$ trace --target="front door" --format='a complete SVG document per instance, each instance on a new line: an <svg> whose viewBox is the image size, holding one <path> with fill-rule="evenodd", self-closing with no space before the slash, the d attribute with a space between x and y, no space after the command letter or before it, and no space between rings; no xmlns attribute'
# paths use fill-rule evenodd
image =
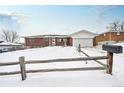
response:
<svg viewBox="0 0 124 93"><path fill-rule="evenodd" d="M55 46L56 44L55 38L52 38L52 46Z"/></svg>

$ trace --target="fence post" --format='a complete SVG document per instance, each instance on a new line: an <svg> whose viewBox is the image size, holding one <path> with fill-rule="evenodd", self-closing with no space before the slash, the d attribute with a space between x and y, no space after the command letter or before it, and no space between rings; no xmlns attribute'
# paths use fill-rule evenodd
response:
<svg viewBox="0 0 124 93"><path fill-rule="evenodd" d="M79 44L78 48L78 52L81 52L81 45Z"/></svg>
<svg viewBox="0 0 124 93"><path fill-rule="evenodd" d="M21 57L19 57L20 68L21 72L22 81L26 79L26 74L25 61L25 57L23 56Z"/></svg>
<svg viewBox="0 0 124 93"><path fill-rule="evenodd" d="M106 71L107 73L112 75L112 71L113 63L113 53L109 52L107 52L108 59L107 60L107 67Z"/></svg>

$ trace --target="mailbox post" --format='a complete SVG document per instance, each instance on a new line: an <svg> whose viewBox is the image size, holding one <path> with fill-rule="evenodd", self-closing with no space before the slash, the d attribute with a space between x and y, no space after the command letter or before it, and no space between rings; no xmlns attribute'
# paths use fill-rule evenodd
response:
<svg viewBox="0 0 124 93"><path fill-rule="evenodd" d="M109 52L107 52L108 59L107 60L107 67L106 71L107 73L112 75L113 62L113 53Z"/></svg>
<svg viewBox="0 0 124 93"><path fill-rule="evenodd" d="M113 53L118 53L116 54L121 53L122 53L123 49L122 46L112 45L103 45L102 48L103 50L107 51L107 58L108 56L107 63L107 67L106 71L107 73L112 75L113 61Z"/></svg>

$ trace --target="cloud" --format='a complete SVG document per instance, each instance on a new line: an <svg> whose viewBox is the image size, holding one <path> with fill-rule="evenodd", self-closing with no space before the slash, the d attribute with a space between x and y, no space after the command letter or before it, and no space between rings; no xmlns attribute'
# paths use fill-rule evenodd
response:
<svg viewBox="0 0 124 93"><path fill-rule="evenodd" d="M119 7L118 5L97 5L99 6L95 6L96 10L96 11L99 17L100 16L105 15L107 11L108 12L111 11Z"/></svg>
<svg viewBox="0 0 124 93"><path fill-rule="evenodd" d="M7 11L3 12L0 12L0 16L9 17L13 20L17 21L16 22L20 27L19 35L22 36L30 35L37 34L41 34L41 26L40 22L39 22L36 20L35 19L32 15L27 15L23 13L11 11ZM4 26L1 27L4 28Z"/></svg>
<svg viewBox="0 0 124 93"><path fill-rule="evenodd" d="M96 22L96 24L93 24L98 28L95 28L99 31L101 31L101 29L103 25L102 25L104 18L103 17L109 13L107 12L109 12L113 11L119 7L118 5L95 5L97 6L93 6L94 12L93 14L94 18L94 22Z"/></svg>
<svg viewBox="0 0 124 93"><path fill-rule="evenodd" d="M92 8L95 8L94 17L95 15L96 20L99 20L103 18L100 18L107 14L107 12L110 12L119 7L118 5L97 5Z"/></svg>
<svg viewBox="0 0 124 93"><path fill-rule="evenodd" d="M28 16L22 13L11 11L3 11L5 12L0 12L0 17L9 17L14 20L27 19L28 17Z"/></svg>
<svg viewBox="0 0 124 93"><path fill-rule="evenodd" d="M22 30L24 25L25 26L29 18L29 15L25 15L25 14L19 12L9 11L3 11L5 12L0 12L0 17L10 17L10 19L15 21L17 25L18 24L19 25ZM3 25L1 21L0 28L1 29L6 29L4 25Z"/></svg>
<svg viewBox="0 0 124 93"><path fill-rule="evenodd" d="M5 12L0 12L0 16L3 16L1 15L6 16L19 17L26 17L26 15L20 12L8 11L3 11Z"/></svg>

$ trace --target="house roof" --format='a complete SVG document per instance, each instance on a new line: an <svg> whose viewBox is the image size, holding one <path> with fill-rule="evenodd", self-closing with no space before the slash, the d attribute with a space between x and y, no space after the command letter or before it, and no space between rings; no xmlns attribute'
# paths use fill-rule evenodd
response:
<svg viewBox="0 0 124 93"><path fill-rule="evenodd" d="M79 31L71 34L69 35L73 38L92 38L96 36L97 34L94 33L86 30L81 30Z"/></svg>
<svg viewBox="0 0 124 93"><path fill-rule="evenodd" d="M110 32L124 32L124 30L120 30L116 31L112 30L110 31L106 31L99 34L98 35L104 34Z"/></svg>
<svg viewBox="0 0 124 93"><path fill-rule="evenodd" d="M22 38L42 38L44 36L42 35L36 35L32 36L25 36Z"/></svg>
<svg viewBox="0 0 124 93"><path fill-rule="evenodd" d="M48 34L46 35L40 35L28 36L23 37L26 38L40 38L53 37L68 37L68 35L58 35L52 34Z"/></svg>
<svg viewBox="0 0 124 93"><path fill-rule="evenodd" d="M42 38L53 37L64 38L78 34L82 33L86 33L92 36L91 37L91 38L97 35L98 34L85 30L81 30L77 32L75 32L69 35L65 35L55 34L48 34L40 35L26 36L22 37L25 38ZM89 36L88 38L90 38ZM84 36L84 38L85 38L85 37Z"/></svg>
<svg viewBox="0 0 124 93"><path fill-rule="evenodd" d="M89 34L98 35L95 33L91 32L87 30L82 30L75 32L69 35L74 35L80 33L84 33L84 32Z"/></svg>

